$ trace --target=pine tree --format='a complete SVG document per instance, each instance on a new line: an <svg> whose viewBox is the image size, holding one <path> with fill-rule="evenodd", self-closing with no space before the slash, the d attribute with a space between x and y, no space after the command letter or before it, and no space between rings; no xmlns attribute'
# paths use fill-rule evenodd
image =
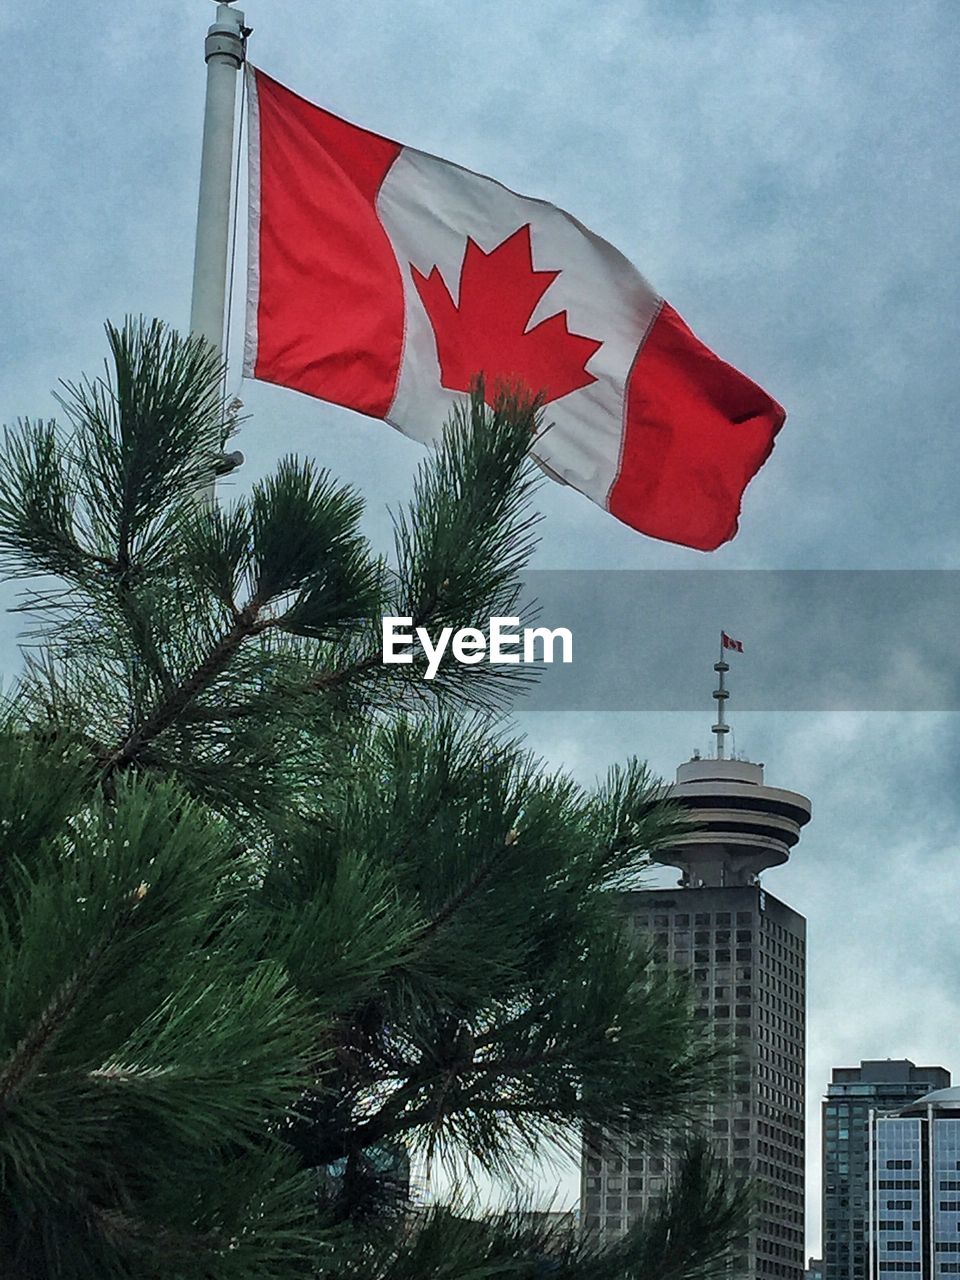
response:
<svg viewBox="0 0 960 1280"><path fill-rule="evenodd" d="M519 1212L477 1218L451 1203L412 1212L402 1177L408 1157L509 1178L553 1141L572 1147L583 1124L657 1135L685 1131L726 1071L723 1056L693 1019L690 989L623 930L610 889L637 873L679 822L658 784L637 761L616 769L591 792L533 758L497 716L526 676L523 668L447 664L427 683L421 662L385 667L380 660L380 617L407 616L428 627L476 625L521 610L520 574L536 541L527 443L541 424L537 403L506 394L489 410L478 387L419 470L412 501L397 515L392 556L376 556L360 533L361 498L309 462L287 457L245 497L216 506L205 493L232 425L220 402L221 370L210 350L155 323L108 327L110 358L104 376L63 387L61 423L24 422L7 435L0 473L0 552L8 575L32 581L23 606L34 618L22 674L4 701L0 734L0 1275L74 1280L267 1280L291 1277L478 1280L497 1276L683 1280L722 1271L727 1243L744 1228L745 1199L695 1137L661 1211L605 1255L586 1237L554 1238Z"/></svg>

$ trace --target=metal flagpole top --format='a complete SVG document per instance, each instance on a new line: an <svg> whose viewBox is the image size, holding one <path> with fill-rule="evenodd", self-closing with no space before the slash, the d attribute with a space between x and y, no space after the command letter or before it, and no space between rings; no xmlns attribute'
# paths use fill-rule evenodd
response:
<svg viewBox="0 0 960 1280"><path fill-rule="evenodd" d="M234 64L234 70L239 70L244 60L244 42L246 31L244 24L244 13L238 9L230 8L232 0L218 0L216 19L208 31L205 48L205 59L208 64L214 55L224 55Z"/></svg>
<svg viewBox="0 0 960 1280"><path fill-rule="evenodd" d="M204 50L207 67L207 83L190 328L192 332L205 338L218 352L222 352L224 343L224 315L230 227L231 189L237 75L244 59L243 13L220 1L215 18L207 33Z"/></svg>
<svg viewBox="0 0 960 1280"><path fill-rule="evenodd" d="M231 213L235 123L238 74L244 62L246 41L250 29L244 25L244 13L226 0L218 0L215 17L207 32L204 48L207 76L190 321L190 333L205 339L222 359L226 348L226 296L230 255ZM222 475L240 463L242 455L222 455L216 471ZM208 497L213 498L214 482L212 475Z"/></svg>
<svg viewBox="0 0 960 1280"><path fill-rule="evenodd" d="M717 739L716 757L719 761L725 756L725 736L730 730L730 726L726 723L725 705L730 693L725 686L725 674L730 668L724 657L724 634L721 630L719 659L714 665L714 669L718 674L718 687L713 692L713 697L717 702L717 721L711 728Z"/></svg>

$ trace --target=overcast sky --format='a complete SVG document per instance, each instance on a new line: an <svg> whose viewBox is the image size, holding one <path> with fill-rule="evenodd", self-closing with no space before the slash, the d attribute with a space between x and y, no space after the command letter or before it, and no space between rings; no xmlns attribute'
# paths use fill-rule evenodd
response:
<svg viewBox="0 0 960 1280"><path fill-rule="evenodd" d="M772 457L747 493L739 537L711 557L640 537L570 490L544 488L541 569L899 569L960 567L960 466L953 401L958 374L959 27L955 2L791 0L486 0L482 3L248 0L252 60L305 96L364 125L558 203L623 250L711 346L770 390L790 414ZM126 5L90 0L72 7L47 2L0 11L0 200L2 204L0 420L52 414L55 381L100 367L103 319L141 312L187 323L204 84L202 40L214 7L205 0L160 0ZM819 1101L832 1066L901 1055L960 1071L957 920L958 722L955 712L736 712L736 690L751 695L751 632L731 679L738 749L766 763L768 782L810 795L815 815L789 865L767 875L767 887L809 917L809 1250L819 1251ZM383 425L273 387L244 383L241 393L251 417L238 444L249 458L238 483L247 485L290 449L313 454L367 494L369 534L385 544L385 509L405 497L420 449ZM702 670L702 713L524 712L520 718L534 748L586 780L633 752L667 775L708 737L716 630L741 631L734 600L691 649ZM826 653L855 643L866 665L900 637L809 627L809 649ZM650 664L657 616L620 636L618 674ZM4 677L16 671L15 619L2 623Z"/></svg>

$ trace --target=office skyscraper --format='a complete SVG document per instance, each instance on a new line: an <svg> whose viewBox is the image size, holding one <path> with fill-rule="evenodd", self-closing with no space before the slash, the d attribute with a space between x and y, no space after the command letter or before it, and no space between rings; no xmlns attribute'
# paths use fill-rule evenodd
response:
<svg viewBox="0 0 960 1280"><path fill-rule="evenodd" d="M933 1091L902 1108L894 1117L871 1111L868 1131L870 1199L868 1219L868 1280L904 1280L905 1275L931 1280L960 1275L960 1087Z"/></svg>
<svg viewBox="0 0 960 1280"><path fill-rule="evenodd" d="M759 885L762 870L786 862L811 811L804 796L764 785L763 765L723 758L725 661L715 665L720 675L717 756L681 764L670 795L688 810L693 826L672 848L658 852L658 860L681 870L679 888L623 892L621 903L632 925L650 936L666 960L691 971L699 999L698 1014L722 1037L735 1039L739 1049L731 1095L715 1100L705 1121L717 1147L739 1175L756 1177L762 1194L751 1233L741 1241L736 1260L737 1272L754 1280L802 1280L804 1269L804 1150L805 920ZM670 1178L669 1150L637 1140L617 1141L602 1133L585 1133L581 1183L581 1222L606 1240L617 1237L664 1193Z"/></svg>
<svg viewBox="0 0 960 1280"><path fill-rule="evenodd" d="M869 1273L869 1139L871 1114L895 1113L924 1094L950 1086L950 1073L941 1067L918 1067L908 1060L862 1061L859 1067L835 1068L822 1107L824 1280L867 1280Z"/></svg>

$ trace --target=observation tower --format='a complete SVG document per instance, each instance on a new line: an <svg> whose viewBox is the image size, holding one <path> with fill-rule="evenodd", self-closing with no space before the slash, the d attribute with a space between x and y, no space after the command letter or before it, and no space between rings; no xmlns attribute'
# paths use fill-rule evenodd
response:
<svg viewBox="0 0 960 1280"><path fill-rule="evenodd" d="M631 928L669 964L690 973L697 1015L711 1035L738 1048L728 1086L711 1101L703 1118L714 1148L738 1179L752 1179L761 1191L751 1229L733 1247L733 1273L755 1280L804 1280L804 1084L806 934L804 917L759 885L762 871L786 863L812 813L805 795L765 785L763 765L725 756L728 665L721 636L720 660L713 666L718 676L715 757L692 759L679 766L670 796L686 809L692 825L654 855L657 862L680 869L679 888L623 890L620 905ZM657 1210L674 1174L674 1155L669 1143L599 1130L585 1131L581 1191L582 1222L605 1243L618 1239L641 1215Z"/></svg>
<svg viewBox="0 0 960 1280"><path fill-rule="evenodd" d="M681 887L696 888L758 885L761 871L785 863L811 816L811 800L798 793L764 784L764 764L725 757L725 737L730 729L725 712L729 693L724 678L730 668L722 653L714 666L719 682L713 696L718 705L717 723L711 728L717 740L715 757L695 757L678 767L670 797L683 806L694 826L670 847L657 852L657 861L681 869Z"/></svg>

